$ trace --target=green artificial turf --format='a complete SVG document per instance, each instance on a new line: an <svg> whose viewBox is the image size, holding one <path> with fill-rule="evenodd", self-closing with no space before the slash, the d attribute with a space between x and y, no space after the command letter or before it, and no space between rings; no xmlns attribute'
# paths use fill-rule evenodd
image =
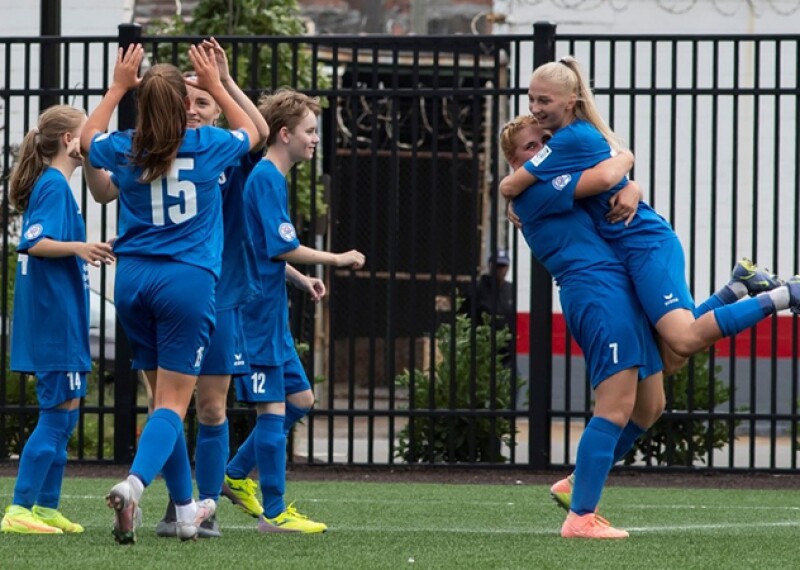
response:
<svg viewBox="0 0 800 570"><path fill-rule="evenodd" d="M728 490L610 487L604 495L600 511L616 526L629 530L632 537L623 541L589 541L560 539L558 532L565 514L550 501L546 487L529 485L479 485L319 482L290 483L286 495L301 512L330 526L324 535L260 535L253 520L222 499L217 516L224 534L221 539L182 543L176 539L157 539L153 530L165 507L166 489L160 480L147 489L142 502L145 523L134 546L117 546L110 533L112 514L102 499L115 480L68 478L64 484L61 511L87 528L83 535L43 536L0 535L0 568L45 568L55 570L104 568L115 569L185 568L206 569L294 568L323 569L433 568L624 569L800 568L800 491ZM0 477L0 505L10 503L14 480Z"/></svg>

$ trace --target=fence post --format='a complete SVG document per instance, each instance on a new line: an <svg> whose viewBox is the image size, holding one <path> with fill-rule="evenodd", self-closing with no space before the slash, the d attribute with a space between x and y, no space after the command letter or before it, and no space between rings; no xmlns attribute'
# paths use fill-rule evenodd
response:
<svg viewBox="0 0 800 570"><path fill-rule="evenodd" d="M550 468L551 427L550 422L550 413L552 402L552 278L545 268L532 256L531 267L529 341L529 368L528 372L529 406L529 466L535 469ZM556 25L550 22L537 22L533 24L534 34L534 68L555 59L555 43Z"/></svg>
<svg viewBox="0 0 800 570"><path fill-rule="evenodd" d="M136 439L136 397L138 385L137 371L131 369L132 356L127 338L117 317L115 328L115 368L114 409L114 464L129 464L133 461ZM118 130L124 130L135 127L136 109L133 93L129 91L123 98L118 107ZM125 48L132 43L139 43L142 33L141 26L137 24L119 24L118 29L119 46Z"/></svg>
<svg viewBox="0 0 800 570"><path fill-rule="evenodd" d="M43 39L40 45L40 88L44 91L39 100L39 113L60 103L60 96L48 91L60 89L60 80L61 60L60 55L61 43L57 41L48 41ZM61 33L61 2L58 0L49 2L42 1L40 8L40 35L58 37Z"/></svg>

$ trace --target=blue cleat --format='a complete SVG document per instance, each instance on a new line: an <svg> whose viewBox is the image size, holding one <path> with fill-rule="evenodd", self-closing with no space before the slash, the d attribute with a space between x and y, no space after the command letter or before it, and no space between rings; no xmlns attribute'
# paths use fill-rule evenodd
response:
<svg viewBox="0 0 800 570"><path fill-rule="evenodd" d="M800 275L795 275L787 280L785 284L789 291L790 302L789 307L791 312L796 315L800 315Z"/></svg>
<svg viewBox="0 0 800 570"><path fill-rule="evenodd" d="M746 258L742 258L735 266L732 272L731 282L738 282L744 284L747 289L748 295L752 296L775 289L784 284L781 280L767 270L760 268L750 260Z"/></svg>

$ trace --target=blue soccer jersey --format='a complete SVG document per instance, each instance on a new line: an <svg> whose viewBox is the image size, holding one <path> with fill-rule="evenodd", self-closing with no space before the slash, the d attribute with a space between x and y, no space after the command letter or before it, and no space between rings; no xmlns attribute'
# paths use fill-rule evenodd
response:
<svg viewBox="0 0 800 570"><path fill-rule="evenodd" d="M222 193L222 210L224 237L221 274L216 290L216 306L218 311L243 305L257 298L261 294L256 271L256 264L254 248L247 224L244 208L244 187L249 175L262 157L261 151L245 155L236 166L228 167L220 177L219 182Z"/></svg>
<svg viewBox="0 0 800 570"><path fill-rule="evenodd" d="M148 184L140 183L141 170L129 163L133 136L133 130L97 135L92 142L89 155L92 166L111 171L120 189L120 210L118 236L114 244L114 251L118 256L162 257L205 268L218 277L220 272L223 236L219 179L225 168L235 164L249 151L249 139L244 131L229 131L213 127L202 127L195 129L188 129L168 175Z"/></svg>
<svg viewBox="0 0 800 570"><path fill-rule="evenodd" d="M538 182L513 200L513 206L523 225L523 234L533 253L560 285L564 285L572 275L590 272L604 272L611 271L624 273L624 268L609 244L600 237L591 219L583 209L574 205L574 192L582 173L558 175L548 182Z"/></svg>
<svg viewBox="0 0 800 570"><path fill-rule="evenodd" d="M610 146L597 128L587 121L577 120L558 130L543 148L525 164L525 169L541 181L549 181L563 173L587 170L612 156ZM605 217L610 208L609 199L627 184L628 180L625 176L615 187L610 190L580 201L580 205L587 210L598 229L601 236L608 240L616 240L623 237L630 243L639 242L650 243L655 240L668 238L675 234L670 225L645 202L640 202L638 210L632 222L627 226L622 223L609 223Z"/></svg>
<svg viewBox="0 0 800 570"><path fill-rule="evenodd" d="M258 277L262 292L262 298L245 306L243 311L245 332L248 354L253 365L268 366L282 365L291 355L292 342L288 324L288 300L286 288L286 262L276 257L298 248L300 244L288 212L288 196L286 178L270 160L262 159L252 172L246 183L244 197L247 222L254 243Z"/></svg>
<svg viewBox="0 0 800 570"><path fill-rule="evenodd" d="M47 167L34 186L23 219L22 235L18 248L11 341L11 370L23 372L86 372L91 370L89 338L88 270L85 262L77 256L46 258L28 254L28 250L44 238L65 242L85 242L85 224L68 182L59 170Z"/></svg>
<svg viewBox="0 0 800 570"><path fill-rule="evenodd" d="M662 369L660 356L623 265L607 242L601 238L588 214L581 208L574 206L574 193L581 175L577 173L557 175L548 182L538 182L513 200L514 209L522 222L525 240L537 258L558 282L562 309L569 329L584 352L589 377L593 387L613 374L632 367L640 367L646 376Z"/></svg>

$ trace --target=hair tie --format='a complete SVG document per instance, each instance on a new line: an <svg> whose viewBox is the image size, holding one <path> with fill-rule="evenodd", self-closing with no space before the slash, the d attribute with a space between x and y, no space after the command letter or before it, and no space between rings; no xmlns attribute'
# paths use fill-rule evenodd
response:
<svg viewBox="0 0 800 570"><path fill-rule="evenodd" d="M34 126L31 130L35 136L40 134L40 130L38 126Z"/></svg>

